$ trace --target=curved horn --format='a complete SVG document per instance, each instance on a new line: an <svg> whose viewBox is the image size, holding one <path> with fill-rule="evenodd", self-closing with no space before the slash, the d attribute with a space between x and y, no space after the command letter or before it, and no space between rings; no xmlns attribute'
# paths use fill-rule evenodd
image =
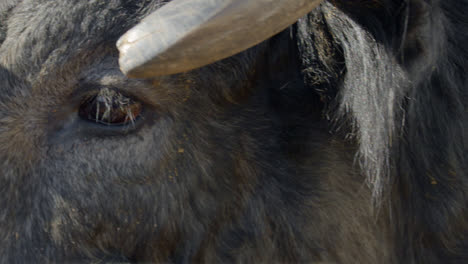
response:
<svg viewBox="0 0 468 264"><path fill-rule="evenodd" d="M139 24L123 35L117 43L120 54L119 62L121 69L127 76L137 78L145 78L182 72L194 69L233 55L255 45L281 31L309 12L319 4L322 0L173 0L150 15Z"/></svg>

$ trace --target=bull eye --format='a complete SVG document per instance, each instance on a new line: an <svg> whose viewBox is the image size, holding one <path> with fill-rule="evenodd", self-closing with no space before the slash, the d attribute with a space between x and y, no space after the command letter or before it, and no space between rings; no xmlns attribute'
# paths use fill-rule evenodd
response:
<svg viewBox="0 0 468 264"><path fill-rule="evenodd" d="M103 88L98 93L83 100L79 109L79 115L82 119L91 121L105 125L122 125L133 124L135 120L139 117L142 111L142 104L122 94L115 90L107 88Z"/></svg>

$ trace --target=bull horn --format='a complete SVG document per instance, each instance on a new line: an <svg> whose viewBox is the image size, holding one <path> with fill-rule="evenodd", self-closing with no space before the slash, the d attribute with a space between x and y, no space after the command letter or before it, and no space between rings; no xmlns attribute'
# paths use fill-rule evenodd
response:
<svg viewBox="0 0 468 264"><path fill-rule="evenodd" d="M148 78L156 76L173 74L188 71L214 62L233 55L255 45L281 31L309 12L323 0L173 0L145 18L142 22L123 35L117 43L120 54L119 62L121 69L127 76L135 78Z"/></svg>

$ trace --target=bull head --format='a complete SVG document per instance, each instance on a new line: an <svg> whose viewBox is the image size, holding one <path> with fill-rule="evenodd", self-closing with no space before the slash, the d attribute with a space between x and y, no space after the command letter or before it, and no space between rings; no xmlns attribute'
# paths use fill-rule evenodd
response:
<svg viewBox="0 0 468 264"><path fill-rule="evenodd" d="M121 37L117 44L120 51L119 63L122 71L130 77L139 78L146 78L161 75L173 74L194 69L233 55L255 45L281 31L317 6L322 0L174 0L156 11Z"/></svg>

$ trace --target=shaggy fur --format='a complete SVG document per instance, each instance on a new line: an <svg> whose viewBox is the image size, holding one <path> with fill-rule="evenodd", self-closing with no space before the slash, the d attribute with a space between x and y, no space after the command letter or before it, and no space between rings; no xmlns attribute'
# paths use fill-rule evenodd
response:
<svg viewBox="0 0 468 264"><path fill-rule="evenodd" d="M255 47L227 59L187 73L146 80L129 80L119 70L115 42L123 33L165 2L148 0L75 1L0 0L0 207L0 263L181 263L192 262L215 263L238 262L261 263L468 263L467 162L467 86L468 0L329 0L283 32ZM77 113L87 98L106 90L117 91L143 105L143 111L129 126L110 126L85 119Z"/></svg>

